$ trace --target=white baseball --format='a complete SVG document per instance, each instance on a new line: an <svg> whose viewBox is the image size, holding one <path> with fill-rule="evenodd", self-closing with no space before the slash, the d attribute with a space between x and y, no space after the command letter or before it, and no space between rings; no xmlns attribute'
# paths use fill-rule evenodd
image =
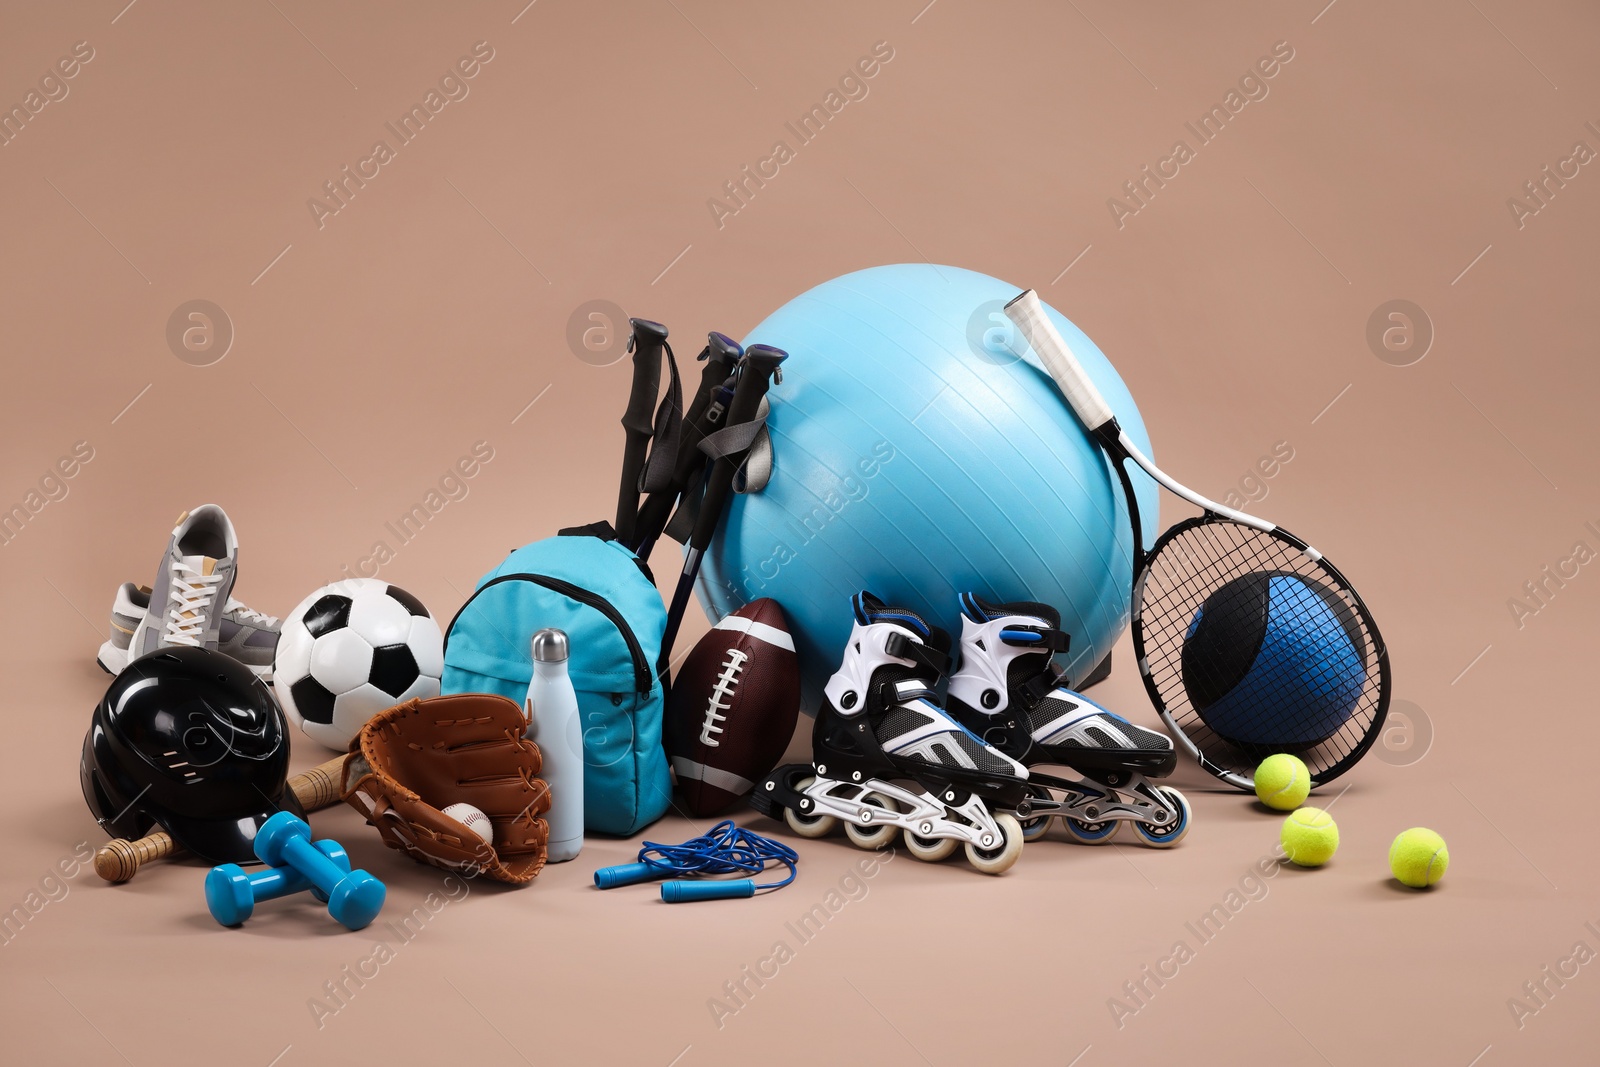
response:
<svg viewBox="0 0 1600 1067"><path fill-rule="evenodd" d="M484 812L474 806L464 802L457 802L441 810L443 814L456 820L474 832L486 844L493 844L493 828L490 820Z"/></svg>

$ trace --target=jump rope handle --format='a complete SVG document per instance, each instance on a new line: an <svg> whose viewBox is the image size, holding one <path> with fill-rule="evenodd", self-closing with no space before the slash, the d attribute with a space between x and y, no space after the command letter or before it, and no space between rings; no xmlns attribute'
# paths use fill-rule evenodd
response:
<svg viewBox="0 0 1600 1067"><path fill-rule="evenodd" d="M661 899L669 903L689 902L718 899L745 898L754 897L755 885L752 879L730 880L674 880L663 883L661 887Z"/></svg>
<svg viewBox="0 0 1600 1067"><path fill-rule="evenodd" d="M607 889L635 884L664 877L669 873L642 861L597 869L594 873L594 884L601 889Z"/></svg>
<svg viewBox="0 0 1600 1067"><path fill-rule="evenodd" d="M670 903L689 902L718 899L750 898L755 894L755 882L749 878L730 880L698 880L676 879L661 884L661 900ZM594 884L601 889L609 889L667 877L671 872L645 862L636 862L597 869L594 873Z"/></svg>

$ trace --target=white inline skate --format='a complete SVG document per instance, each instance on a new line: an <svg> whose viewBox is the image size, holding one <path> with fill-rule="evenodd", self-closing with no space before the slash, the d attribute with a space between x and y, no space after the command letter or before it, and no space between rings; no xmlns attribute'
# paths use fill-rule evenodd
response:
<svg viewBox="0 0 1600 1067"><path fill-rule="evenodd" d="M1052 817L1059 817L1070 836L1083 843L1107 843L1125 822L1145 844L1162 849L1176 845L1188 831L1191 809L1179 790L1150 783L1145 776L1164 777L1174 770L1176 754L1170 737L1132 724L1067 687L1052 657L1067 648L1068 636L1060 630L1059 614L1048 605L1029 602L990 604L970 593L961 596L963 620L959 666L950 680L945 706L951 715L990 745L1030 768L1027 800L1013 809L1030 841L1044 834ZM1041 766L1065 767L1082 776L1079 780L1039 774Z"/></svg>
<svg viewBox="0 0 1600 1067"><path fill-rule="evenodd" d="M1027 804L1027 769L987 744L949 717L937 702L933 689L948 664L950 637L909 610L890 606L865 591L852 599L856 619L839 669L830 679L813 729L813 763L781 766L756 787L751 805L771 817L782 817L796 834L811 838L826 836L841 822L854 845L868 849L882 848L902 832L907 850L923 861L943 860L964 844L968 861L983 873L998 874L1010 868L1022 852L1023 828L1010 812Z"/></svg>

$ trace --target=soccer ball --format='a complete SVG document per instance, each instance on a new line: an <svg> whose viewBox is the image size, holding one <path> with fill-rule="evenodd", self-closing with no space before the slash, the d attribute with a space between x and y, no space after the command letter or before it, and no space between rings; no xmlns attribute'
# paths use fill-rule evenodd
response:
<svg viewBox="0 0 1600 1067"><path fill-rule="evenodd" d="M274 690L288 718L313 740L334 750L344 751L370 717L393 705L413 698L439 696L443 661L443 637L437 622L420 601L402 589L380 580L359 578L336 582L317 590L300 603L284 621L274 664Z"/></svg>

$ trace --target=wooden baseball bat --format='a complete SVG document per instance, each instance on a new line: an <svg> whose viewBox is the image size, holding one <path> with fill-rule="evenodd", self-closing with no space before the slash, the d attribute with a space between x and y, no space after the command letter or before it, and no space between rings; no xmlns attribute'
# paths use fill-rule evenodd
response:
<svg viewBox="0 0 1600 1067"><path fill-rule="evenodd" d="M111 883L122 883L132 878L143 864L170 856L177 848L174 841L165 831L157 830L137 840L113 839L97 850L94 859L94 869L99 876ZM287 784L307 813L331 806L340 800L340 784L345 755L340 755L306 772L289 778Z"/></svg>

